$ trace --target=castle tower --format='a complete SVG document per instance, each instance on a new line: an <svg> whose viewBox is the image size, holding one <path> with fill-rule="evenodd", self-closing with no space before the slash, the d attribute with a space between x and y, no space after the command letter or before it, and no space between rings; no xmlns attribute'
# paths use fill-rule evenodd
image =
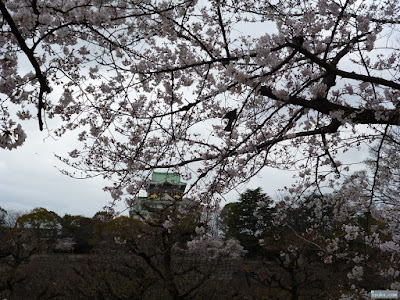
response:
<svg viewBox="0 0 400 300"><path fill-rule="evenodd" d="M132 218L141 218L158 209L160 209L169 204L179 204L182 200L183 195L186 187L186 183L182 182L179 173L159 172L153 172L152 179L149 183L146 189L147 195L146 197L138 197L136 200L134 205L130 205L130 209L129 213Z"/></svg>

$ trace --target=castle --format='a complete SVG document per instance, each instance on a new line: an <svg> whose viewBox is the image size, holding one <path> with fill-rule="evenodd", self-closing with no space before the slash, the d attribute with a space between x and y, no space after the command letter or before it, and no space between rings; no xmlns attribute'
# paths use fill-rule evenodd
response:
<svg viewBox="0 0 400 300"><path fill-rule="evenodd" d="M152 172L152 180L148 184L146 188L147 196L138 196L136 200L129 203L128 204L130 208L129 213L130 217L135 218L144 218L150 213L162 208L167 205L181 202L186 187L186 183L182 182L179 173L159 172Z"/></svg>

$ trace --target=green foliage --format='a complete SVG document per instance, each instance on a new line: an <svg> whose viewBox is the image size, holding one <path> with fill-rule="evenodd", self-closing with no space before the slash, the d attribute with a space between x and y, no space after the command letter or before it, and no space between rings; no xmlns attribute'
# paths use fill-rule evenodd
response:
<svg viewBox="0 0 400 300"><path fill-rule="evenodd" d="M110 241L114 243L114 239L116 238L121 241L131 238L136 235L146 231L146 224L139 220L124 216L121 216L107 222L97 223L96 226L95 239L97 242L106 241Z"/></svg>
<svg viewBox="0 0 400 300"><path fill-rule="evenodd" d="M15 228L22 229L30 231L38 238L42 239L46 239L50 247L54 244L59 235L59 231L61 230L60 218L55 212L49 211L44 208L35 208L29 213L21 216L16 220Z"/></svg>
<svg viewBox="0 0 400 300"><path fill-rule="evenodd" d="M67 214L59 220L62 226L61 231L61 238L71 238L75 241L74 252L77 253L88 253L92 249L91 240L93 240L94 236L95 227L94 226L95 223L93 219L81 216L75 216Z"/></svg>
<svg viewBox="0 0 400 300"><path fill-rule="evenodd" d="M60 226L60 218L55 212L49 211L44 208L34 208L30 213L23 215L19 217L16 223L16 227L19 228L44 229L58 229Z"/></svg>
<svg viewBox="0 0 400 300"><path fill-rule="evenodd" d="M7 211L4 209L0 207L0 235L5 234L3 233L7 231L6 220Z"/></svg>
<svg viewBox="0 0 400 300"><path fill-rule="evenodd" d="M113 218L112 214L105 211L99 211L93 216L93 220L95 220L97 222L106 222L112 220Z"/></svg>
<svg viewBox="0 0 400 300"><path fill-rule="evenodd" d="M271 207L273 202L265 193L263 193L261 187L253 190L249 189L240 195L239 202L229 203L222 209L221 214L222 229L226 238L235 238L239 240L241 244L248 252L248 257L254 257L262 253L262 248L259 244L259 238L265 231L269 229L272 224L272 217L274 209Z"/></svg>

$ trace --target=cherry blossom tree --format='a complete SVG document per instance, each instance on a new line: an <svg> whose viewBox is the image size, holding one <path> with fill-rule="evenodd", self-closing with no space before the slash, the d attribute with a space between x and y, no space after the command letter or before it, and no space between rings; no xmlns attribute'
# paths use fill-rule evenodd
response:
<svg viewBox="0 0 400 300"><path fill-rule="evenodd" d="M346 201L355 205L351 209L364 211L367 224L378 214L383 218L383 209L378 209L378 203L385 202L386 208L398 207L396 193L382 183L398 177L398 171L390 171L400 141L398 130L400 124L399 37L400 3L375 0L366 2L351 0L329 1L316 0L260 1L131 1L93 0L57 1L0 1L1 23L0 43L1 55L0 99L1 123L0 146L9 150L21 145L26 137L20 120L36 118L40 128L59 137L69 130L75 130L81 145L60 159L85 177L102 176L112 183L106 188L115 200L135 197L148 181L153 169L180 171L185 180L191 180L186 193L214 210L212 198L248 181L266 167L297 170L298 183L288 189L293 199L306 192L324 194L324 188L331 188L335 194L343 187L347 190ZM371 173L353 173L352 164L361 162L357 158L341 155L351 149L359 150L372 145L376 148ZM396 208L384 215L394 229L398 216ZM369 225L364 227L364 237L372 237ZM379 245L392 249L398 248L380 241ZM65 174L76 176L69 168ZM359 185L349 184L357 178Z"/></svg>
<svg viewBox="0 0 400 300"><path fill-rule="evenodd" d="M25 228L1 228L3 229L0 233L0 291L2 297L13 297L18 285L26 283L29 279L30 275L36 273L37 269L29 263L34 255L46 251L48 247L47 242L40 238L32 231L28 230Z"/></svg>
<svg viewBox="0 0 400 300"><path fill-rule="evenodd" d="M399 273L395 271L395 266L399 264L400 255L399 248L398 223L398 203L394 204L388 196L371 198L371 189L376 193L381 190L378 181L373 182L373 176L369 176L368 171L358 171L349 176L333 193L324 195L313 195L299 200L288 197L277 205L277 210L274 226L270 229L265 229L272 234L264 236L260 241L267 251L277 254L282 253L283 257L282 263L286 263L286 256L313 260L319 267L313 271L307 271L311 278L323 269L336 279L324 279L325 291L331 290L328 294L334 291L336 298L347 299L354 297L363 298L368 297L371 289L397 289L399 285ZM296 260L294 266L304 273L304 268L297 265ZM335 282L334 286L330 285Z"/></svg>
<svg viewBox="0 0 400 300"><path fill-rule="evenodd" d="M73 150L64 161L89 176L101 175L116 181L110 188L114 199L137 193L142 187L152 169L179 169L187 179L193 178L192 191L204 191L203 196L224 192L255 175L264 167L299 168L306 188L312 185L334 184L330 175L339 176L349 167L339 161L338 154L387 135L389 140L399 141L390 129L399 125L398 36L399 5L378 1L363 3L356 1L176 1L81 1L1 1L2 26L1 39L2 147L10 149L20 145L25 138L22 127L14 119L27 119L36 114L39 126L59 136L71 129L78 130L82 148ZM57 116L61 117L62 125L57 128L46 120ZM16 115L11 108L12 103L17 109Z"/></svg>
<svg viewBox="0 0 400 300"><path fill-rule="evenodd" d="M170 207L151 215L145 221L127 217L119 217L99 224L96 244L94 252L82 266L76 269L78 277L78 292L88 297L93 297L93 293L103 294L105 298L113 298L122 299L138 297L148 299L158 298L167 295L172 299L205 299L217 295L221 292L215 285L225 283L226 278L221 278L221 270L224 265L238 261L243 253L243 249L235 239L226 241L205 235L205 228L198 223L198 214L196 210L192 210L193 214L189 214L187 210L183 210L184 214Z"/></svg>

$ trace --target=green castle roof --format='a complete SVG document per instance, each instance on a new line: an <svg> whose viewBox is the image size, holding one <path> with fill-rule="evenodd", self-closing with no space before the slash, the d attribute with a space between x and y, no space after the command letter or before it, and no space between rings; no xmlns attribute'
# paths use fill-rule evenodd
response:
<svg viewBox="0 0 400 300"><path fill-rule="evenodd" d="M186 186L186 183L182 182L180 179L180 174L178 173L171 173L157 172L153 172L152 177L152 182L151 180L150 184L159 184L168 183L173 185Z"/></svg>

